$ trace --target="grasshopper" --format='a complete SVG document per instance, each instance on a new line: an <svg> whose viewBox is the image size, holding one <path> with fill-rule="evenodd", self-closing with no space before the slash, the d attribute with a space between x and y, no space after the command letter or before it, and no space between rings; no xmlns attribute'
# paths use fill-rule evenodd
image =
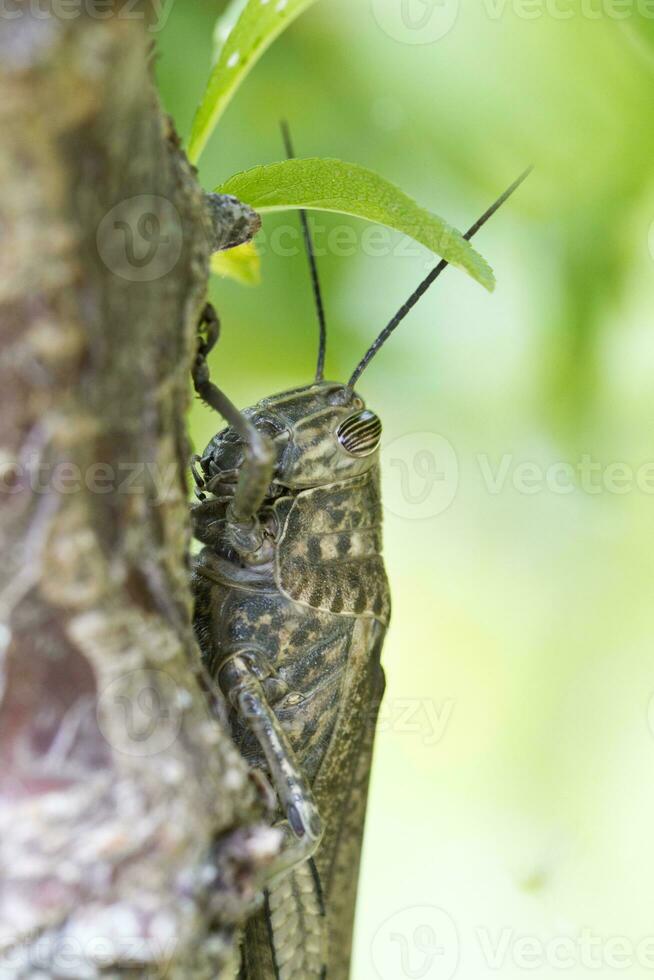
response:
<svg viewBox="0 0 654 980"><path fill-rule="evenodd" d="M354 388L363 371L418 299L448 265L444 259L435 267L367 351L347 383L324 381L326 332L324 312L307 217L301 212L321 330L316 378L309 385L268 397L241 413L210 380L206 358L218 338L219 324L212 307L205 308L193 376L197 394L229 423L212 440L192 468L200 501L193 509L194 536L205 545L194 564L195 627L204 662L225 695L235 742L271 798L284 842L277 862L271 867L261 907L247 923L242 943L239 980L347 980L359 863L376 718L385 685L380 659L390 613L389 587L381 553L381 508L378 453L383 425ZM470 239L525 179L524 173L465 235Z"/></svg>

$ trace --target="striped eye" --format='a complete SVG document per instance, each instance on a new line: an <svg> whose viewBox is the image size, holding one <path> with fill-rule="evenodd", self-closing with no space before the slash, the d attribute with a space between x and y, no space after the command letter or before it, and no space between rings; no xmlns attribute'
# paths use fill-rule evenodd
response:
<svg viewBox="0 0 654 980"><path fill-rule="evenodd" d="M337 429L337 437L342 446L353 457L365 457L376 451L380 443L382 428L380 419L372 412L368 410L363 410L346 418Z"/></svg>

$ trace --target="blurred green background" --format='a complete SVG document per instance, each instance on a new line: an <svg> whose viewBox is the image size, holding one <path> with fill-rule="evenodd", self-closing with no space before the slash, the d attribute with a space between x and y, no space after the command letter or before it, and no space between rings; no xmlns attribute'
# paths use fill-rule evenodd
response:
<svg viewBox="0 0 654 980"><path fill-rule="evenodd" d="M654 173L654 9L643 0L517 1L322 0L273 45L238 95L202 157L200 179L208 190L238 170L282 158L278 118L290 119L299 155L337 156L375 169L462 229L528 164L537 164L531 179L477 239L499 278L493 297L456 270L447 273L364 374L358 389L384 420L385 549L395 608L384 655L388 687L375 757L356 933L355 980L498 976L647 977L654 968L654 717L653 596L654 392ZM262 242L264 283L254 290L214 278L211 289L224 330L211 367L224 388L241 406L312 377L317 332L309 282L294 213L267 217ZM374 240L363 222L322 214L314 218L329 321L328 377L344 381L363 352L433 262L427 253L389 232ZM157 73L165 106L185 136L208 73L213 22L224 5L206 0L177 0L158 36ZM217 421L198 405L193 413L193 439L202 449Z"/></svg>

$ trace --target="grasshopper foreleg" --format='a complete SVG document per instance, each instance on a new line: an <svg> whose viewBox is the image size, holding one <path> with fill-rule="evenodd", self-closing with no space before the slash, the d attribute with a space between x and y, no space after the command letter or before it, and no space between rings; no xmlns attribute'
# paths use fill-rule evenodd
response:
<svg viewBox="0 0 654 980"><path fill-rule="evenodd" d="M264 499L272 477L274 461L274 455L269 440L255 428L227 397L210 379L207 357L219 337L219 322L214 307L207 302L198 325L198 349L192 372L195 389L204 402L220 414L245 442L244 458L233 499L228 508L227 517L233 544L236 549L255 563L258 554L263 554L265 536L258 519L258 512Z"/></svg>
<svg viewBox="0 0 654 980"><path fill-rule="evenodd" d="M268 702L263 687L246 657L236 654L229 658L222 667L218 678L220 686L241 719L253 733L263 752L284 818L277 826L284 833L284 843L278 861L271 867L271 877L275 877L311 857L320 843L322 835L322 823L310 789L297 763L294 752L284 731Z"/></svg>

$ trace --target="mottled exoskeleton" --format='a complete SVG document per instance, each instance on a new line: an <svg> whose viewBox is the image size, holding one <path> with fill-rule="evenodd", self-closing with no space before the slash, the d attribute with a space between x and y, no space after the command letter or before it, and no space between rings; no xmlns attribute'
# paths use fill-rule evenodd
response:
<svg viewBox="0 0 654 980"><path fill-rule="evenodd" d="M347 384L323 381L325 330L313 256L309 251L321 322L320 354L315 382L265 399L241 413L209 379L206 357L217 336L217 321L210 306L205 313L194 377L197 393L230 424L212 439L193 470L200 502L193 510L194 534L205 546L194 565L195 626L205 663L229 703L234 740L274 802L284 842L278 862L271 868L262 908L250 919L244 935L240 977L248 980L325 978L343 980L348 976L353 915L375 723L384 685L380 656L390 612L389 588L381 554L381 509L379 463L381 422L353 386L373 355L446 264L439 264L368 351ZM471 236L518 185L517 181L467 234Z"/></svg>

